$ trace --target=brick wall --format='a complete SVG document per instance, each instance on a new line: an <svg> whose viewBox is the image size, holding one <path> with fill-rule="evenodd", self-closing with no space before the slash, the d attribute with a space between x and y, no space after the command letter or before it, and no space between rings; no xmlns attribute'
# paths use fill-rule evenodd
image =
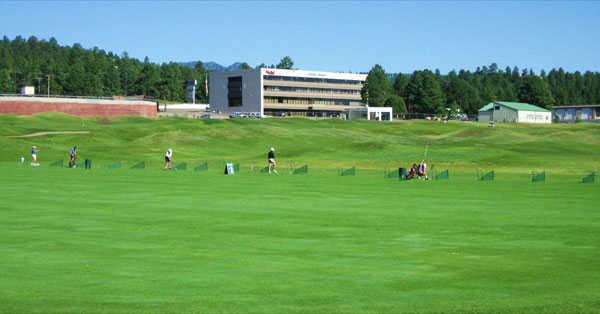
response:
<svg viewBox="0 0 600 314"><path fill-rule="evenodd" d="M61 112L73 115L82 116L140 116L149 118L153 118L157 116L156 107L154 103L148 102L148 104L128 104L124 103L120 104L117 102L109 104L79 103L68 101L70 102L51 101L53 102L36 101L4 100L0 98L0 114L30 115L42 112Z"/></svg>

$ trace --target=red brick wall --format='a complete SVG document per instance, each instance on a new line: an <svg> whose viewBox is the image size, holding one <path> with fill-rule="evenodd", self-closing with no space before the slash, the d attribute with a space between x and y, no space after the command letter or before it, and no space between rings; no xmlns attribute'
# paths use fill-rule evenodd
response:
<svg viewBox="0 0 600 314"><path fill-rule="evenodd" d="M0 114L30 115L42 112L62 112L73 115L82 116L141 116L149 118L154 118L157 114L155 105L107 104L71 103L54 102L32 101L14 101L0 100Z"/></svg>

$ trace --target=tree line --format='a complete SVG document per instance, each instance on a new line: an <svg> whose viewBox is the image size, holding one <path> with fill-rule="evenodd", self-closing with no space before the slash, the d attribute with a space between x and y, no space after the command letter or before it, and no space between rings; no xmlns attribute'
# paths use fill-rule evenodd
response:
<svg viewBox="0 0 600 314"><path fill-rule="evenodd" d="M158 64L152 62L146 57L143 61L129 57L126 52L119 55L98 48L86 49L79 44L60 46L55 39L40 40L32 36L27 39L18 36L11 40L4 36L0 42L0 93L14 94L23 86L35 86L38 93L45 94L49 85L51 95L98 96L129 95L143 95L158 99L174 101L186 101L185 80L197 80L196 97L198 102L208 103L205 82L208 72L200 61L192 68L174 62ZM407 74L387 74L380 65L375 65L369 72L362 94L363 101L372 106L392 106L396 113L442 113L449 107L473 114L482 106L493 100L527 102L548 108L555 105L600 104L600 72L567 72L560 68L538 74L530 69L507 68L502 70L495 64L478 68L473 72L466 70L452 71L443 76L439 71L422 70ZM288 56L284 56L279 63L270 65L262 64L256 67L292 69L295 62ZM244 62L240 68L247 71L253 68Z"/></svg>
<svg viewBox="0 0 600 314"><path fill-rule="evenodd" d="M493 63L488 66L479 67L473 72L467 70L453 71L444 76L438 71L424 70L416 71L410 74L386 74L384 69L379 65L375 65L369 72L361 94L364 102L372 106L392 106L395 113L420 113L435 114L444 113L448 109L474 114L483 106L492 101L515 101L533 104L547 108L558 105L600 104L600 73L588 71L584 73L578 71L568 72L561 68L552 70L547 73L542 70L539 74L530 69L509 68L499 69L497 64Z"/></svg>
<svg viewBox="0 0 600 314"><path fill-rule="evenodd" d="M206 102L207 96L204 84L207 73L200 61L192 68L173 63L154 64L146 57L143 61L129 57L127 53L119 55L97 48L85 49L79 44L68 46L60 46L55 39L39 40L35 37L23 38L18 36L11 40L5 36L0 42L0 93L12 94L17 92L21 86L34 86L37 93L46 94L49 85L51 95L105 96L122 95L143 95L154 98L175 101L184 101L186 97L185 79L197 79L196 99L200 102Z"/></svg>
<svg viewBox="0 0 600 314"><path fill-rule="evenodd" d="M206 83L208 72L200 61L191 67L172 62L159 64L153 63L146 57L143 61L129 57L127 53L119 55L98 48L86 49L79 44L68 46L60 46L56 39L41 40L33 36L26 39L18 35L12 40L4 36L0 42L0 94L15 94L24 86L34 86L39 94L49 93L55 95L89 96L142 95L157 99L182 102L187 99L185 80L197 80L196 101L206 103L208 99ZM294 61L287 55L276 65L269 67L291 68ZM252 69L247 63L242 63L241 70Z"/></svg>

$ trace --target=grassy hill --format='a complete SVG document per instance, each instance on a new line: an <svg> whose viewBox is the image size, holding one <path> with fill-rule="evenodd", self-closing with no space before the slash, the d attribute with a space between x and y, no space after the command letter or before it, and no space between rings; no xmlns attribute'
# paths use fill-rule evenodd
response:
<svg viewBox="0 0 600 314"><path fill-rule="evenodd" d="M164 151L169 147L174 149L176 161L199 162L205 160L218 163L228 160L244 163L264 163L267 147L276 146L280 163L307 163L316 168L332 168L356 165L365 169L380 169L410 164L423 158L426 144L430 144L427 158L430 163L462 171L469 171L479 168L497 168L505 171L528 172L533 169L545 169L564 173L598 168L600 157L600 124L553 125L519 125L509 124L491 128L481 124L453 122L446 124L424 121L413 121L390 123L376 123L365 121L314 121L302 119L228 120L193 120L174 118L151 120L139 118L118 118L110 119L80 118L51 113L34 116L0 116L0 161L15 162L21 155L28 157L31 144L41 147L40 157L42 162L66 158L70 145L78 144L81 158L90 158L99 164L112 161L133 161L144 160L157 165L161 163ZM11 137L46 131L89 131L89 134L70 134L17 138Z"/></svg>

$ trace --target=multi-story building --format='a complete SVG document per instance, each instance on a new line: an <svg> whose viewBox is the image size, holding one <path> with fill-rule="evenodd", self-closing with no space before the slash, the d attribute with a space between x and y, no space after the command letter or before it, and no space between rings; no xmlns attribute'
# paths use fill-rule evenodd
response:
<svg viewBox="0 0 600 314"><path fill-rule="evenodd" d="M366 79L366 74L342 73L279 69L262 68L253 70L234 72L212 72L209 77L209 92L210 106L212 110L228 113L239 112L272 115L328 116L346 116L349 110L365 108L361 98L361 91Z"/></svg>
<svg viewBox="0 0 600 314"><path fill-rule="evenodd" d="M584 105L562 106L553 106L553 113L554 121L559 122L573 123L574 122L600 122L600 105L596 104L597 105Z"/></svg>

